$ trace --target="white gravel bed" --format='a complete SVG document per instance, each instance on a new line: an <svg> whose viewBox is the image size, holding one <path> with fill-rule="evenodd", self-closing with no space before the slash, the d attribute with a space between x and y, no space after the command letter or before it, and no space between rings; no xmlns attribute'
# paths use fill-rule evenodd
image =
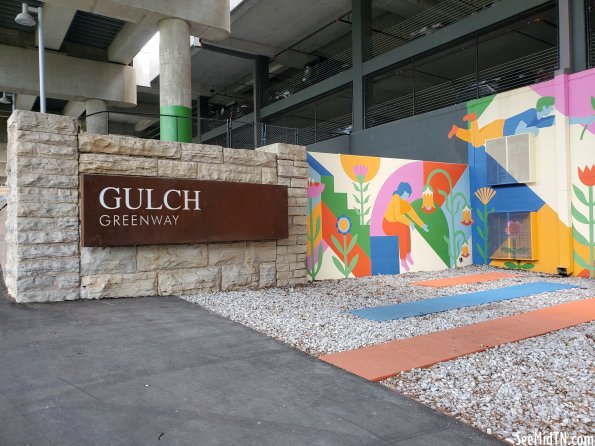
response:
<svg viewBox="0 0 595 446"><path fill-rule="evenodd" d="M462 285L439 289L409 284L416 281L503 270L484 266L472 266L453 270L410 273L333 281L322 281L295 288L274 288L262 290L207 293L182 297L187 300L294 346L313 355L343 351L396 339L406 338L520 313L563 303L595 296L595 281L586 279L520 272L517 278L482 283ZM543 280L577 285L579 288L492 303L419 317L387 322L375 322L351 315L347 310L470 292L533 282Z"/></svg>
<svg viewBox="0 0 595 446"><path fill-rule="evenodd" d="M594 322L506 345L423 369L414 369L383 382L388 386L442 412L455 417L484 431L516 444L519 436L533 435L537 429L544 436L552 432L560 432L572 436L595 435L595 324Z"/></svg>

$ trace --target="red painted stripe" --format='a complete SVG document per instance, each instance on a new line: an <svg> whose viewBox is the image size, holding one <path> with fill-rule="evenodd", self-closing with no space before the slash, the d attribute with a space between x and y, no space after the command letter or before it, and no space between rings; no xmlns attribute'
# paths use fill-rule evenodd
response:
<svg viewBox="0 0 595 446"><path fill-rule="evenodd" d="M443 279L437 279L425 281L413 282L414 285L434 287L446 287L456 285L491 281L495 280L518 277L517 274L502 272L490 272L492 273L487 273L454 277Z"/></svg>
<svg viewBox="0 0 595 446"><path fill-rule="evenodd" d="M402 372L416 368L428 367L437 363L447 361L491 348L497 345L514 342L595 320L595 298L591 298L516 315L478 323L407 339L393 341L386 343L345 352L320 356L321 360L335 365L357 375L372 381L381 381Z"/></svg>

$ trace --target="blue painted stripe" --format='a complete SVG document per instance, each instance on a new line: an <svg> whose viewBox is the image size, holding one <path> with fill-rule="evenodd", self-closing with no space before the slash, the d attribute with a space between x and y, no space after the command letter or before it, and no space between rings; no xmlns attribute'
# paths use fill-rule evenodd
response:
<svg viewBox="0 0 595 446"><path fill-rule="evenodd" d="M332 174L318 161L309 153L307 155L307 161L311 169L312 169L316 172L321 176L332 176Z"/></svg>
<svg viewBox="0 0 595 446"><path fill-rule="evenodd" d="M526 284L452 296L445 296L436 298L379 307L366 308L350 311L355 315L364 318L377 321L387 321L419 316L488 303L513 299L543 293L575 288L576 286L546 282L536 282Z"/></svg>

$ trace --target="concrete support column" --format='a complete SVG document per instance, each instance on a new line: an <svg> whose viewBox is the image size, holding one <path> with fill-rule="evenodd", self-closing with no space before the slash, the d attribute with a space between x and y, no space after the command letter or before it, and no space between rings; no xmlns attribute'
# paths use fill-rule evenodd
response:
<svg viewBox="0 0 595 446"><path fill-rule="evenodd" d="M257 56L254 61L254 70L253 75L254 79L253 88L254 127L254 146L257 147L261 145L263 141L260 141L261 133L258 125L261 123L261 103L263 95L263 91L268 87L268 59L264 56Z"/></svg>
<svg viewBox="0 0 595 446"><path fill-rule="evenodd" d="M365 119L364 111L365 105L365 88L363 74L363 59L364 41L371 36L371 2L366 0L352 0L353 13L352 36L352 54L353 76L352 108L353 122L353 131L356 132L364 129L365 125L364 121Z"/></svg>
<svg viewBox="0 0 595 446"><path fill-rule="evenodd" d="M558 0L558 32L559 54L559 69L557 74L569 74L573 72L573 60L572 39L573 35L572 26L572 5L570 0Z"/></svg>
<svg viewBox="0 0 595 446"><path fill-rule="evenodd" d="M572 39L573 63L574 73L588 69L589 48L588 43L588 36L587 31L588 27L587 22L587 0L573 0L571 13L572 17L572 31L573 35Z"/></svg>
<svg viewBox="0 0 595 446"><path fill-rule="evenodd" d="M160 43L159 51L160 63L160 111L161 115L160 126L161 140L169 141L192 142L191 77L191 54L189 25L184 20L171 18L159 21Z"/></svg>
<svg viewBox="0 0 595 446"><path fill-rule="evenodd" d="M87 99L85 103L86 111L86 129L87 133L98 134L108 134L109 132L108 116L107 109L107 105L105 101L98 99Z"/></svg>

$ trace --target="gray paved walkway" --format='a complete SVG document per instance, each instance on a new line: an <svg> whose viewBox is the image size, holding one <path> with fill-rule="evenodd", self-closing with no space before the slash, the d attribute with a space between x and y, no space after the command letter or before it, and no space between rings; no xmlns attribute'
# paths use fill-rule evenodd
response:
<svg viewBox="0 0 595 446"><path fill-rule="evenodd" d="M376 384L370 383L292 349L265 336L176 298L154 298L20 305L9 303L0 295L0 445L240 445L244 446L327 445L496 445L498 441Z"/></svg>

